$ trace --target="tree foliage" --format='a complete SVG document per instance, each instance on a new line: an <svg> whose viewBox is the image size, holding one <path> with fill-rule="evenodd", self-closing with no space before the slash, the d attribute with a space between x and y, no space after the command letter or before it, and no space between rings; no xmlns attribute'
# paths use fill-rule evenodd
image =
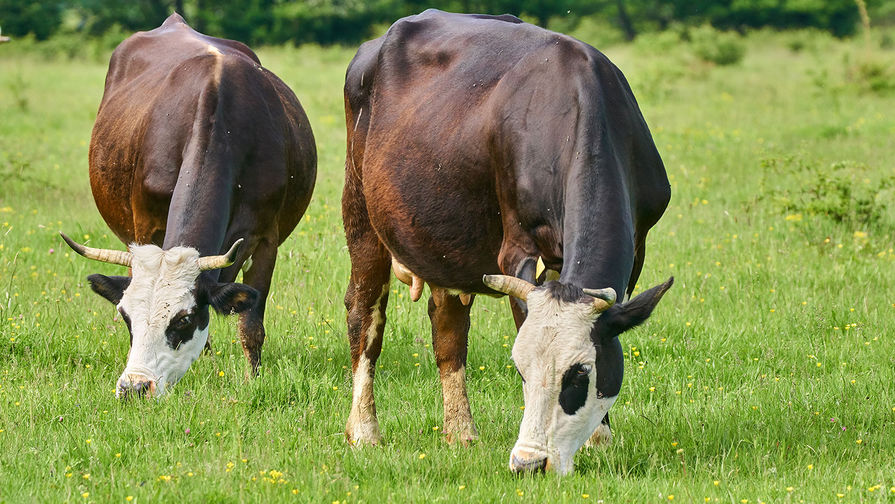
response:
<svg viewBox="0 0 895 504"><path fill-rule="evenodd" d="M63 7L62 1L27 2L18 0L0 0L0 26L7 35L20 36L31 33L39 40L44 40L57 31L61 23Z"/></svg>
<svg viewBox="0 0 895 504"><path fill-rule="evenodd" d="M127 32L149 29L159 25L172 11L180 12L200 31L251 43L356 43L370 37L376 29L404 16L419 12L431 7L456 12L511 13L546 27L553 19L562 18L562 26L571 26L584 16L598 16L611 21L630 40L643 31L662 30L675 23L690 25L710 24L718 29L779 28L814 27L842 36L854 33L859 14L853 0L429 0L128 0L40 0L32 2L17 0L0 0L0 26L8 35L21 36L31 33L41 41L60 31L74 31L94 36L100 35L113 28ZM883 0L867 1L871 9L882 9Z"/></svg>

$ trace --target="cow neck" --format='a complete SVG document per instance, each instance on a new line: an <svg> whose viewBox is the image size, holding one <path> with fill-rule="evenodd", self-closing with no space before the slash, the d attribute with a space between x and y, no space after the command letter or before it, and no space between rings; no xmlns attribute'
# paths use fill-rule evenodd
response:
<svg viewBox="0 0 895 504"><path fill-rule="evenodd" d="M588 162L579 163L569 170L565 182L563 225L563 265L559 281L583 288L598 288L613 287L620 298L624 295L634 262L634 240L631 204L626 180L621 176L613 154L597 151Z"/></svg>
<svg viewBox="0 0 895 504"><path fill-rule="evenodd" d="M162 248L166 250L176 246L187 246L195 248L202 257L222 253L227 228L229 224L233 183L218 170L199 169L183 166L180 171L175 189L172 196L167 219L165 239ZM209 177L210 172L215 176Z"/></svg>

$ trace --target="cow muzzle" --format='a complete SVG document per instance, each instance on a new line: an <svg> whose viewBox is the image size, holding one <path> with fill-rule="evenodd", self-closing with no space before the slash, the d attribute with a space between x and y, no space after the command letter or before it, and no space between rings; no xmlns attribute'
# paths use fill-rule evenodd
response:
<svg viewBox="0 0 895 504"><path fill-rule="evenodd" d="M540 450L531 450L516 448L512 452L510 457L509 466L510 470L517 474L522 473L532 473L545 472L550 469L550 463L548 455Z"/></svg>
<svg viewBox="0 0 895 504"><path fill-rule="evenodd" d="M146 397L152 397L157 395L157 382L141 374L123 374L118 381L116 389L116 396L120 399L124 399Z"/></svg>

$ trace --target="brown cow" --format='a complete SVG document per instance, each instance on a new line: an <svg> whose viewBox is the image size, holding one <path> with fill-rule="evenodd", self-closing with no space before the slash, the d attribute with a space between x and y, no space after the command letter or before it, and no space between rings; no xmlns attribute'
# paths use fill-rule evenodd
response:
<svg viewBox="0 0 895 504"><path fill-rule="evenodd" d="M397 21L384 36L362 45L346 73L345 102L348 134L343 219L353 269L345 298L354 382L353 404L345 432L349 442L377 443L381 439L373 395L374 370L381 348L391 269L412 287L412 298L419 298L424 281L433 291L429 302L433 347L443 389L444 430L450 440L473 440L477 435L466 394L465 373L470 306L474 294L511 294L518 334L512 354L523 381L526 409L509 466L516 471L542 469L571 470L574 453L591 437L608 438L608 413L622 382L623 355L617 335L647 319L672 280L614 307L615 292L631 294L642 269L647 231L661 218L671 194L662 162L624 75L602 54L580 41L521 22L512 16L460 15L431 10ZM539 257L560 281L534 286Z"/></svg>
<svg viewBox="0 0 895 504"><path fill-rule="evenodd" d="M208 337L209 305L223 313L239 312L239 335L253 372L257 370L265 334L263 318L278 246L288 237L307 208L316 178L316 147L308 119L293 92L281 80L262 66L256 55L243 43L206 36L191 29L179 15L173 14L157 29L135 34L120 44L112 56L89 151L90 180L97 208L114 233L130 247L130 253L87 249L66 239L73 248L87 257L131 266L133 277L89 276L92 289L118 306L132 338L127 366L118 382L118 396L148 391L158 395L180 379L199 354ZM233 283L241 267L245 284ZM223 257L203 257L228 251Z"/></svg>

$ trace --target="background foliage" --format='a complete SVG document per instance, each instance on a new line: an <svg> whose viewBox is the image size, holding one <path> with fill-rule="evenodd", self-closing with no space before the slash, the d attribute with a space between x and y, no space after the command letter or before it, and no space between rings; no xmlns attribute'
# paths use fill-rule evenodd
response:
<svg viewBox="0 0 895 504"><path fill-rule="evenodd" d="M852 34L856 28L858 14L853 0L429 0L136 0L124 2L117 0L42 0L31 2L16 0L0 0L0 25L6 34L18 37L33 34L39 41L58 33L75 33L92 36L102 35L110 30L129 32L157 27L172 10L182 13L192 25L202 32L255 44L269 44L314 42L323 44L354 43L367 39L398 18L432 7L456 12L509 13L521 16L540 25L567 31L585 19L593 17L604 22L607 28L631 40L644 31L664 30L676 24L693 25L710 24L718 29L742 31L749 28L816 28L840 36ZM873 19L890 20L895 16L895 7L882 0L869 0L867 4Z"/></svg>

